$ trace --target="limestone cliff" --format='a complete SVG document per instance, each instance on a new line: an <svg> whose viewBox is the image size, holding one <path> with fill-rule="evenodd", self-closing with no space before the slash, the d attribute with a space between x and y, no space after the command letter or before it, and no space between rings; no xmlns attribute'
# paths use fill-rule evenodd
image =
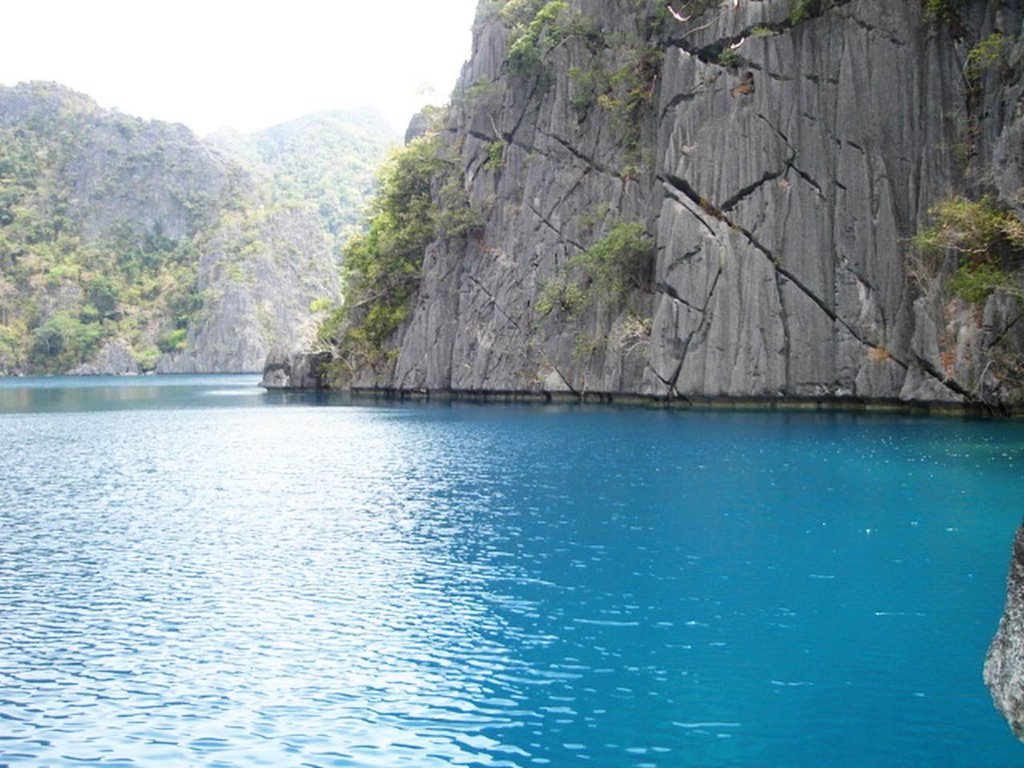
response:
<svg viewBox="0 0 1024 768"><path fill-rule="evenodd" d="M994 290L967 299L950 289L957 256L925 259L912 254L911 239L931 224L930 209L954 195L995 201L1020 223L1024 165L1019 2L883 0L694 0L669 6L624 0L573 0L569 2L488 1L481 3L471 58L464 68L440 139L482 224L470 233L437 240L425 251L420 286L407 321L392 339L394 365L355 376L350 384L433 390L636 393L661 398L836 398L1013 404L1022 394L1019 290ZM594 259L631 224L640 224L652 240L651 256L606 291ZM998 32L999 60L980 67L972 52Z"/></svg>
<svg viewBox="0 0 1024 768"><path fill-rule="evenodd" d="M204 303L189 326L181 350L163 356L157 364L157 373L260 371L270 350L277 344L291 346L312 341L319 318L310 308L314 301L334 298L338 292L337 262L322 220L306 207L276 206L228 212L202 237L196 287Z"/></svg>

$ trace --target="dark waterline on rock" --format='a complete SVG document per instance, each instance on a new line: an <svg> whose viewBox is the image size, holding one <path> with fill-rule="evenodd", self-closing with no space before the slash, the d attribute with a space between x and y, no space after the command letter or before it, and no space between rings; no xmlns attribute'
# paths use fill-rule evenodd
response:
<svg viewBox="0 0 1024 768"><path fill-rule="evenodd" d="M80 764L528 766L965 766L1014 764L1023 754L981 685L981 664L1002 606L1007 557L1024 492L1024 424L849 413L686 412L612 408L405 404L330 407L331 398L266 394L248 377L0 381L0 722L0 764Z"/></svg>

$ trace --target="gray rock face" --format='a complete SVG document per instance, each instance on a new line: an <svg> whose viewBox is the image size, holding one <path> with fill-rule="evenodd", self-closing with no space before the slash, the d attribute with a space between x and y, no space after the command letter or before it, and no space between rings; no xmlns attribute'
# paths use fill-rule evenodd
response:
<svg viewBox="0 0 1024 768"><path fill-rule="evenodd" d="M70 375L137 375L142 371L129 346L121 340L113 340L104 344L91 363L81 365L70 371Z"/></svg>
<svg viewBox="0 0 1024 768"><path fill-rule="evenodd" d="M67 154L60 175L70 181L66 215L80 225L81 234L88 239L110 234L115 229L128 230L141 236L154 232L175 241L190 235L214 218L227 195L251 192L252 185L242 168L207 147L184 125L145 120L101 109L92 99L55 83L33 83L0 89L0 124L30 132L43 132L60 124L69 132L62 150Z"/></svg>
<svg viewBox="0 0 1024 768"><path fill-rule="evenodd" d="M269 390L326 390L325 369L331 358L330 352L311 353L291 352L285 347L275 347L267 356L261 386Z"/></svg>
<svg viewBox="0 0 1024 768"><path fill-rule="evenodd" d="M189 330L184 352L163 357L156 366L159 373L261 371L272 346L276 344L289 348L300 348L313 342L318 318L309 308L314 300L338 295L338 273L322 223L308 210L299 207L276 209L258 220L254 229L252 220L243 222L241 216L225 218L205 243L199 265L199 291L207 297L199 320ZM243 224L251 236L242 238Z"/></svg>
<svg viewBox="0 0 1024 768"><path fill-rule="evenodd" d="M989 648L984 667L984 679L991 692L995 706L1005 717L1017 738L1024 739L1024 525L1016 532L1007 584L1007 599L997 632Z"/></svg>
<svg viewBox="0 0 1024 768"><path fill-rule="evenodd" d="M687 23L670 18L656 43L660 64L652 82L654 102L624 129L621 113L586 98L584 73L622 71L636 54L609 43L596 52L581 35L570 35L548 52L542 76L511 75L504 64L509 30L485 13L456 93L449 129L472 205L486 217L482 233L465 241L436 243L426 254L422 286L411 319L399 338L397 364L388 386L409 388L637 393L656 397L803 398L1009 403L1021 400L1021 389L991 364L995 350L1021 351L1018 302L998 295L979 308L941 290L949 270L930 273L914 264L908 243L937 201L986 177L1005 198L1020 201L1024 164L1020 74L985 77L981 102L994 108L969 110L963 69L967 46L922 18L920 3L853 0L822 3L820 14L792 25L785 0L741 0ZM657 241L652 278L617 302L595 302L576 313L538 308L545 286L571 268L569 260L597 242L618 221L642 221ZM611 0L573 0L570 13L600 22L605 41L640 36L636 4ZM964 16L981 37L997 29L1016 34L1022 25L1019 5L973 0ZM735 52L736 66L724 67L714 59L722 49Z"/></svg>
<svg viewBox="0 0 1024 768"><path fill-rule="evenodd" d="M252 183L240 168L204 145L183 125L141 120L122 116L120 121L98 120L86 131L79 149L74 154L67 172L74 181L71 213L82 223L82 232L88 237L99 236L127 223L138 232L157 232L175 242L209 223L229 195L251 191Z"/></svg>
<svg viewBox="0 0 1024 768"><path fill-rule="evenodd" d="M417 138L423 136L427 132L429 123L426 114L422 112L418 112L411 118L404 135L404 143L408 144Z"/></svg>

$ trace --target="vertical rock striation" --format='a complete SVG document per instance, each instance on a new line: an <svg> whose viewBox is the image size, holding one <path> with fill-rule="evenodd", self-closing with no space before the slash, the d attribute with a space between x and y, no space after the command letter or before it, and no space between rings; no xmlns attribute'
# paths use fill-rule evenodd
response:
<svg viewBox="0 0 1024 768"><path fill-rule="evenodd" d="M515 63L524 37L497 3L482 3L472 51L454 95L443 141L460 166L470 203L486 223L470 237L437 241L425 253L421 287L409 320L394 340L398 355L392 372L371 382L395 388L633 393L660 398L847 398L1001 405L1020 400L1021 378L999 361L1016 358L1024 347L1018 300L999 293L976 305L955 297L946 287L951 264L923 267L910 256L909 241L928 221L928 209L951 194L990 194L1019 210L1024 167L1019 3L966 2L958 28L926 19L918 2L738 0L683 21L631 0L574 0L546 5L554 21L529 27L540 42L532 69ZM655 239L655 257L648 271L615 297L587 297L594 279L579 268L580 259L622 222L641 222ZM1012 41L1006 66L970 84L963 72L972 43L1000 30ZM575 282L583 301L551 300L553 286Z"/></svg>

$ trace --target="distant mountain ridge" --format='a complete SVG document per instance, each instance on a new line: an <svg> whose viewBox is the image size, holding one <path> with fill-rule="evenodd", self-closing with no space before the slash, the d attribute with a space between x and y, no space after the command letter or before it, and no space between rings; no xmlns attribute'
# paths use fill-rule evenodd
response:
<svg viewBox="0 0 1024 768"><path fill-rule="evenodd" d="M218 372L260 370L271 346L303 344L311 339L319 317L313 307L335 300L338 294L339 244L369 192L366 181L396 138L380 117L357 113L316 114L249 136L201 140L183 125L144 120L101 108L92 99L58 84L36 82L0 88L0 373L57 373ZM251 147L251 158L237 148Z"/></svg>
<svg viewBox="0 0 1024 768"><path fill-rule="evenodd" d="M331 234L340 237L347 227L358 225L374 190L376 170L384 156L394 147L398 138L382 115L370 109L352 109L315 113L250 134L221 130L205 138L207 142L252 170L270 178L279 196L296 197L315 203Z"/></svg>

